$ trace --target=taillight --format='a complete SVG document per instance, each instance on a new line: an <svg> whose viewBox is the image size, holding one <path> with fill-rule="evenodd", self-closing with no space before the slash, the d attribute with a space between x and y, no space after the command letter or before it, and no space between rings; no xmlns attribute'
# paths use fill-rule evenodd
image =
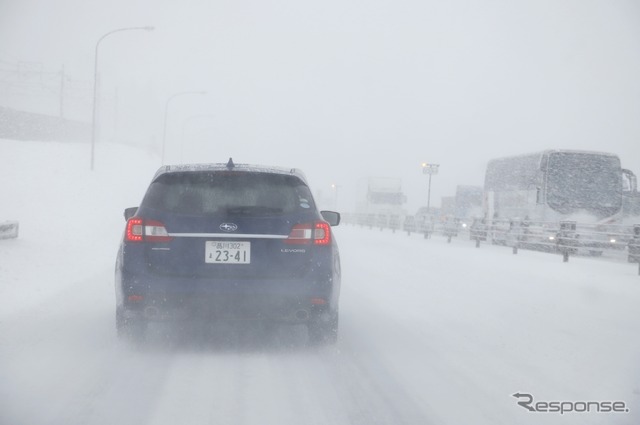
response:
<svg viewBox="0 0 640 425"><path fill-rule="evenodd" d="M133 217L128 220L126 229L125 240L129 242L169 242L172 238L168 233L163 223L153 220L146 220L137 217Z"/></svg>
<svg viewBox="0 0 640 425"><path fill-rule="evenodd" d="M315 225L315 231L314 244L319 245L328 245L330 242L330 238L331 232L329 224L325 222L317 222Z"/></svg>
<svg viewBox="0 0 640 425"><path fill-rule="evenodd" d="M163 223L156 221L149 220L144 222L144 240L151 242L167 242L172 239L169 235Z"/></svg>
<svg viewBox="0 0 640 425"><path fill-rule="evenodd" d="M292 244L310 244L312 239L313 229L311 224L296 224L292 229L288 237L285 241L285 243Z"/></svg>
<svg viewBox="0 0 640 425"><path fill-rule="evenodd" d="M298 224L293 227L287 239L285 239L285 243L290 244L303 244L328 245L331 241L331 233L329 224L323 221L318 221L320 222L310 223Z"/></svg>
<svg viewBox="0 0 640 425"><path fill-rule="evenodd" d="M127 223L126 231L126 235L125 240L132 242L141 242L143 239L143 219L134 217L129 219Z"/></svg>

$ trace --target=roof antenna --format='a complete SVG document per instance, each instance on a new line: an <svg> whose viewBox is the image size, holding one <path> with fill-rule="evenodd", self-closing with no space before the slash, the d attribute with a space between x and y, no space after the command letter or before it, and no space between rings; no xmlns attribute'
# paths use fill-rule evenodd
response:
<svg viewBox="0 0 640 425"><path fill-rule="evenodd" d="M235 165L231 157L230 156L228 163L227 162L226 167L230 170L234 168L235 166Z"/></svg>

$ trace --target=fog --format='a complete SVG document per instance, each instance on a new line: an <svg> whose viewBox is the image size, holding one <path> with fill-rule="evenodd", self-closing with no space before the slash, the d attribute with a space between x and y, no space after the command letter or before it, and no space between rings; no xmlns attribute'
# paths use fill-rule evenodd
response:
<svg viewBox="0 0 640 425"><path fill-rule="evenodd" d="M114 259L124 226L122 209L139 201L159 158L140 148L105 143L97 147L102 166L91 173L85 164L86 148L78 143L0 141L0 152L13 159L0 167L2 198L0 216L20 219L20 237L0 242L0 424L104 425L119 424L351 424L520 424L631 425L640 422L638 307L640 300L637 266L614 260L573 257L564 264L559 255L525 250L514 256L509 248L485 244L479 249L461 235L449 243L440 234L426 241L421 234L393 233L344 224L334 228L343 263L340 338L335 346L307 347L307 330L286 325L267 335L250 325L227 329L223 327L151 326L143 346L117 340L114 327ZM532 393L538 401L622 401L630 412L604 413L533 413L518 405L514 392Z"/></svg>
<svg viewBox="0 0 640 425"><path fill-rule="evenodd" d="M138 205L165 149L165 162L234 162L301 167L321 204L349 213L355 209L357 183L370 176L401 178L409 214L427 203L427 179L420 163L441 164L432 182L431 206L454 194L457 185L482 185L487 162L493 158L548 149L597 150L618 154L624 167L640 173L640 6L636 0L502 0L235 1L95 0L0 0L0 112L7 109L83 122L87 131L92 120L95 54L98 40L115 29L154 26L153 31L129 30L108 35L99 45L95 171L90 171L90 136L75 140L13 140L0 134L0 220L20 221L20 236L0 241L0 423L53 424L233 423L238 424L511 424L518 423L633 424L639 422L638 264L627 264L625 248L607 251L598 258L550 254L482 243L477 249L467 234L450 239L356 226L346 220L333 233L340 246L342 269L340 332L337 344L310 348L306 329L281 327L268 336L253 328L192 335L152 326L146 347L118 340L114 324L114 264L124 225L123 208ZM621 401L625 409L615 413L534 414L519 403L519 392L535 394L536 401Z"/></svg>
<svg viewBox="0 0 640 425"><path fill-rule="evenodd" d="M361 176L402 177L409 212L426 203L426 179L419 164L424 161L441 164L440 173L433 180L431 204L438 205L441 197L453 195L457 184L482 184L485 163L493 157L556 148L609 151L620 155L624 167L640 172L640 79L640 6L634 1L450 1L357 2L227 1L222 2L92 1L1 0L0 11L0 106L54 115L59 113L59 87L55 75L64 67L66 78L65 117L91 122L94 51L98 39L107 32L121 27L154 26L154 31L127 31L108 36L99 47L99 142L112 141L147 146L159 153L162 147L164 106L171 95L185 91L207 91L206 95L184 95L169 102L165 162L220 162L231 156L238 162L275 164L303 168L317 190L331 192L331 183L340 185L339 209L353 210L353 189ZM20 87L20 75L37 70L48 72L41 87Z"/></svg>

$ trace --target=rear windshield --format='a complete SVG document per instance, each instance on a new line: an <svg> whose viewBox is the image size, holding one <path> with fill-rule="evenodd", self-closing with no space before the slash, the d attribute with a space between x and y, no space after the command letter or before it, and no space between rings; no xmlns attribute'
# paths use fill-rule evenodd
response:
<svg viewBox="0 0 640 425"><path fill-rule="evenodd" d="M286 214L315 208L309 188L298 178L294 176L260 173L218 172L186 172L161 175L150 185L142 204L146 207L171 212L190 214L227 214L257 216Z"/></svg>

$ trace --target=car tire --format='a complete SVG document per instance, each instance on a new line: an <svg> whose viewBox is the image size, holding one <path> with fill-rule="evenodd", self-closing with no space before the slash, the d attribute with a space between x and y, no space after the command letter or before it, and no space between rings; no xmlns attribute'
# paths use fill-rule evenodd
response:
<svg viewBox="0 0 640 425"><path fill-rule="evenodd" d="M336 343L338 338L339 322L339 316L337 312L328 320L323 320L319 317L311 320L307 325L309 342L312 345L332 345Z"/></svg>

